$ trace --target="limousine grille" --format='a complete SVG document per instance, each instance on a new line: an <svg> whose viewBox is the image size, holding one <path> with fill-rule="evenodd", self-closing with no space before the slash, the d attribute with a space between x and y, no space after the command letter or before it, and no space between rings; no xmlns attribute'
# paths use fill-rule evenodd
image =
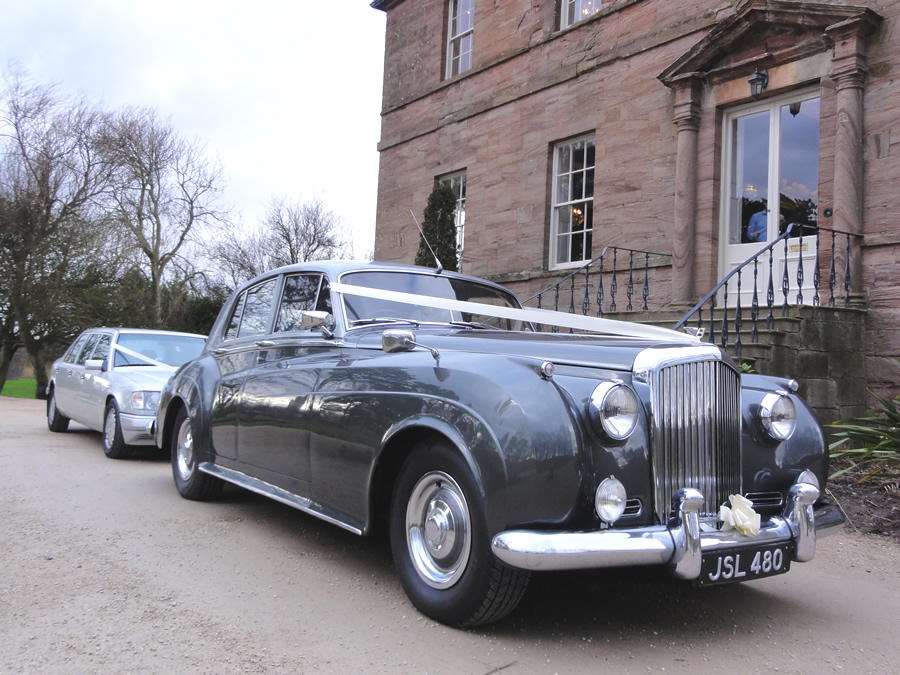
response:
<svg viewBox="0 0 900 675"><path fill-rule="evenodd" d="M650 386L651 404L651 452L655 486L655 510L660 522L665 522L670 514L672 496L678 489L688 487L698 489L706 498L701 512L705 515L717 513L721 504L741 490L741 456L740 441L741 421L740 376L732 367L720 359L717 349L714 354L707 348L683 349L684 362L679 362L678 350L666 350L660 353L649 350L642 352L644 367L643 372L635 371L637 380L643 379Z"/></svg>

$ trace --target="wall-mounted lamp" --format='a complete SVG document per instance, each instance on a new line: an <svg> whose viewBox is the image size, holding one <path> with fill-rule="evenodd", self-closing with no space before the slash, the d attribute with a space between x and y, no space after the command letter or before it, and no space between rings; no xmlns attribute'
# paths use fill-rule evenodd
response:
<svg viewBox="0 0 900 675"><path fill-rule="evenodd" d="M751 90L751 96L754 101L759 99L762 93L768 87L768 75L767 70L760 71L757 69L752 77L748 79Z"/></svg>

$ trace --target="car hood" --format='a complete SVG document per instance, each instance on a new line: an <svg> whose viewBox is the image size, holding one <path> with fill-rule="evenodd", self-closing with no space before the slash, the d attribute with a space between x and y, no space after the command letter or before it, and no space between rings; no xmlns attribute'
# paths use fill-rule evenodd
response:
<svg viewBox="0 0 900 675"><path fill-rule="evenodd" d="M516 356L550 361L556 364L562 364L630 371L637 355L644 350L652 348L695 348L701 344L686 335L683 341L673 331L671 340L612 336L606 335L536 333L463 329L445 330L422 327L418 329L399 324L395 326L379 326L377 331L363 330L357 341L351 339L353 331L348 336L348 342L355 342L359 347L381 349L382 334L386 329L403 330L413 329L418 343L442 352L452 351Z"/></svg>
<svg viewBox="0 0 900 675"><path fill-rule="evenodd" d="M160 391L176 370L174 367L143 366L139 367L121 367L115 368L115 376L123 386L132 386L135 390Z"/></svg>

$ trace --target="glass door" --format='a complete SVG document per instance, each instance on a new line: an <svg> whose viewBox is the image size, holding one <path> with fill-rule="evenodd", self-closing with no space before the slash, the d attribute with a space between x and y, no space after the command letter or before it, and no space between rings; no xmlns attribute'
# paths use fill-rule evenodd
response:
<svg viewBox="0 0 900 675"><path fill-rule="evenodd" d="M798 283L798 268L803 265L802 286L804 302L811 303L815 253L814 228L817 222L819 147L819 100L817 91L785 96L733 109L726 114L723 129L723 184L725 188L721 219L723 254L720 258L720 279L782 234L791 226L787 257L782 246L776 247L772 270L776 304L783 302L782 281L786 269L790 282L789 302L796 302ZM769 259L767 255L760 259L756 284L760 305L765 304L769 280ZM751 265L742 273L741 306L750 307L753 295L753 269ZM736 306L737 280L729 284L728 307Z"/></svg>

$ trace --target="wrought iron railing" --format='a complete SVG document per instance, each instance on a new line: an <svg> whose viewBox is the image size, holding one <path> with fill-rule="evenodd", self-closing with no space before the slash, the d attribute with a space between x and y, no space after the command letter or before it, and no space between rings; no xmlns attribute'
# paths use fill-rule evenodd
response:
<svg viewBox="0 0 900 675"><path fill-rule="evenodd" d="M634 311L636 289L640 292L639 311L649 311L651 258L671 258L671 254L660 253L608 246L597 257L569 274L556 283L524 300L523 304L535 303L536 307L575 314L577 301L584 316L591 315L593 304L595 316L603 316L605 303L607 312L617 312L622 299L619 295L620 284L624 284L625 302L624 311ZM551 330L558 333L558 327L553 326Z"/></svg>
<svg viewBox="0 0 900 675"><path fill-rule="evenodd" d="M731 322L734 333L734 352L737 357L742 356L744 309L741 298L742 281L746 270L752 266L753 291L750 305L751 341L758 342L760 309L759 286L759 268L762 261L764 275L768 264L768 279L765 289L766 328L771 330L774 326L776 308L780 306L782 317L788 317L790 305L812 304L819 307L824 299L821 294L823 259L829 264L827 286L822 290L827 296L826 306L835 307L839 299L843 307L849 307L853 281L851 271L852 238L861 238L861 235L815 226L800 226L791 224L782 235L733 270L674 326L676 330L684 328L701 335L709 329L708 342L717 343L724 349L729 346ZM805 303L804 292L805 271L802 259L803 241L815 238L815 255L811 303ZM792 245L799 251L797 269L793 279L788 269L789 250ZM783 250L781 279L775 280L774 265L776 250ZM735 284L733 316L729 316L729 286ZM830 254L827 245L823 254L822 236L830 237ZM719 297L723 304L720 320L715 317ZM780 281L781 302L776 302L776 285ZM708 320L704 319L704 308L708 305ZM695 316L697 325L689 326ZM839 239L844 243L842 247L837 246ZM720 330L716 339L716 327ZM843 289L843 299L839 297ZM795 279L796 287L791 286Z"/></svg>

